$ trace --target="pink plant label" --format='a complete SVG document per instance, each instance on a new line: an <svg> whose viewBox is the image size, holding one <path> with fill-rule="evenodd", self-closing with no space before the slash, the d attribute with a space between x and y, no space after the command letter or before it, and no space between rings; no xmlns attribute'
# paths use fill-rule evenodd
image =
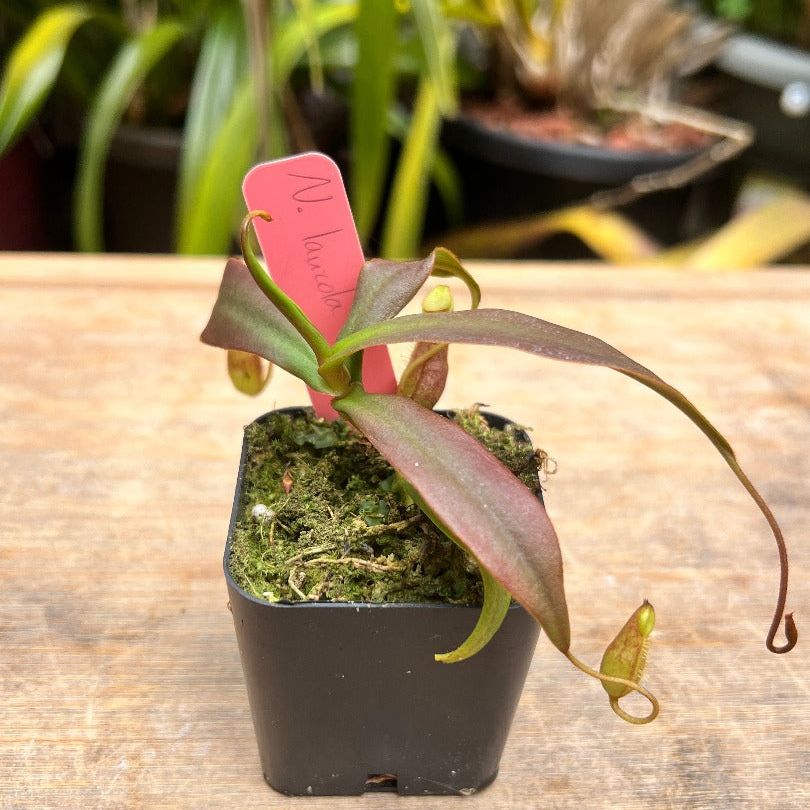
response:
<svg viewBox="0 0 810 810"><path fill-rule="evenodd" d="M330 343L335 341L348 316L364 257L339 169L329 157L320 153L306 153L257 165L248 172L243 183L243 194L249 210L266 210L272 217L272 221L253 220L258 240L268 269L275 282L297 303ZM363 383L366 390L376 393L392 393L396 391L396 381L387 347L379 346L365 351ZM314 409L319 416L334 419L338 415L330 405L330 396L308 389Z"/></svg>

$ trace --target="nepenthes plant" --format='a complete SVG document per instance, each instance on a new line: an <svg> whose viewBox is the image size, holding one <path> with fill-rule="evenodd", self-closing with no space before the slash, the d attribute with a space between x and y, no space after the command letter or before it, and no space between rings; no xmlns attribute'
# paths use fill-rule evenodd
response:
<svg viewBox="0 0 810 810"><path fill-rule="evenodd" d="M438 662L450 664L477 654L497 632L513 598L538 622L551 642L576 667L602 682L615 712L630 723L648 723L658 715L658 700L640 684L654 620L653 608L645 599L609 646L597 671L574 656L564 588L562 558L557 536L541 501L480 443L452 421L432 411L447 378L447 348L451 342L501 346L567 362L611 368L654 390L690 418L712 443L766 518L778 548L780 572L777 602L765 644L772 653L786 653L796 645L798 634L792 614L785 612L788 582L787 548L775 516L738 463L730 444L686 397L654 373L596 337L517 312L480 308L480 287L453 254L438 247L425 260L404 262L371 259L362 267L349 316L337 340L330 345L297 304L275 284L256 256L250 240L253 218L272 219L265 211L252 211L243 222L241 243L244 260L229 259L211 317L202 335L203 342L235 352L259 356L295 375L310 387L331 396L334 410L373 445L397 472L400 489L417 504L434 525L473 558L481 571L484 598L478 621L470 635L457 649L434 656ZM411 359L400 378L397 394L369 394L362 386L363 352L374 345L415 343ZM399 315L431 276L459 278L469 288L471 309L454 312L448 287L439 286L425 298L421 314ZM632 690L649 699L651 711L643 718L627 714L618 701ZM784 618L785 642L777 646L776 636Z"/></svg>

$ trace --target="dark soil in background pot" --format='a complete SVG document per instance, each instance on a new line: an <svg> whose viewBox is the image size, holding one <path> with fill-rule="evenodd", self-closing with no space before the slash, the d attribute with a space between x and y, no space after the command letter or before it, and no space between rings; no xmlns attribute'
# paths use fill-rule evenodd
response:
<svg viewBox="0 0 810 810"><path fill-rule="evenodd" d="M246 428L247 455L239 517L234 530L228 569L237 583L254 597L270 601L329 600L360 602L443 602L451 604L481 604L481 582L477 567L461 549L442 535L414 504L406 505L401 494L395 491L395 472L369 443L341 422L323 422L310 413L300 416L277 412ZM535 490L537 486L536 460L515 426L493 429L476 409L456 413L455 421L476 438Z"/></svg>

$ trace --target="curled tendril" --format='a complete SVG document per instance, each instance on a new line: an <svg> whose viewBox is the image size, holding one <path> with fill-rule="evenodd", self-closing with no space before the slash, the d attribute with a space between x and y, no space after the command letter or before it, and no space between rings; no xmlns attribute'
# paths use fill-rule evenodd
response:
<svg viewBox="0 0 810 810"><path fill-rule="evenodd" d="M774 639L779 628L781 615L778 611L774 617L773 621L766 640L766 646L769 651L778 654L786 653L792 650L795 646L798 640L798 633L792 612L784 615L784 630L786 639L786 643L778 647L774 646Z"/></svg>
<svg viewBox="0 0 810 810"><path fill-rule="evenodd" d="M606 675L588 666L575 657L572 652L568 651L564 653L570 662L582 672L604 683L610 683L624 686L640 694L648 700L651 705L650 714L639 718L626 712L619 706L619 698L611 696L610 701L611 708L621 718L627 722L638 725L647 724L655 720L659 713L660 707L659 703L653 694L639 684L627 679L615 676Z"/></svg>

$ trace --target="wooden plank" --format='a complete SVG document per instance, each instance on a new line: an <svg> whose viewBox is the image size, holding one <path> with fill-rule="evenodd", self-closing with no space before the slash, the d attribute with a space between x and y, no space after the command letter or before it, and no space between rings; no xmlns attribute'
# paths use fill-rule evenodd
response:
<svg viewBox="0 0 810 810"><path fill-rule="evenodd" d="M0 806L16 808L283 807L290 801L265 787L260 774L220 564L242 426L263 410L304 401L302 386L281 371L260 399L243 399L228 387L221 354L196 342L216 292L221 261L171 258L28 256L0 256L0 626ZM442 404L465 405L478 400L534 428L535 440L560 462L546 497L563 545L575 651L596 664L602 649L644 595L654 601L659 619L646 681L663 702L662 716L651 727L629 728L610 712L600 687L577 673L541 639L497 782L470 802L485 807L726 808L810 806L810 692L806 641L788 656L770 656L762 644L776 592L775 553L763 521L694 426L653 394L608 371L571 367L503 351L453 347L451 379ZM698 277L656 270L502 264L478 267L487 305L515 308L598 334L680 386L727 434L784 525L793 553L792 606L805 633L810 595L807 482L810 478L810 273L806 268ZM397 807L448 808L454 799L397 800ZM357 798L310 800L317 807L356 808ZM368 795L362 806L393 807L390 795Z"/></svg>

